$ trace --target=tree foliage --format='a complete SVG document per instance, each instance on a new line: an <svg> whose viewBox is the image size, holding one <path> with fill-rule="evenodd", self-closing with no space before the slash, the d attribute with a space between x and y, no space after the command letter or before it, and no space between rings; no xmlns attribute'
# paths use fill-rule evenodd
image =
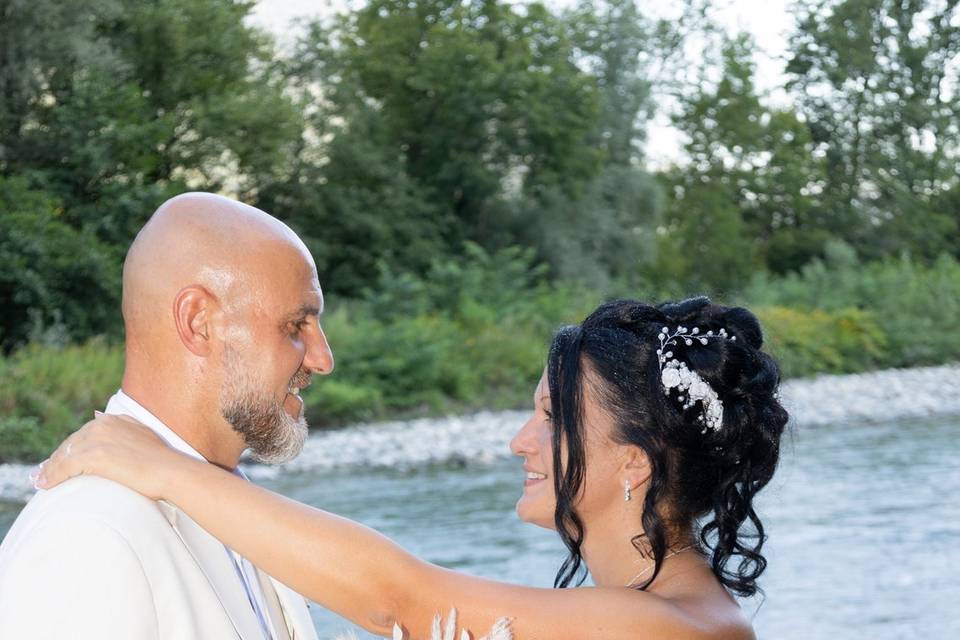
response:
<svg viewBox="0 0 960 640"><path fill-rule="evenodd" d="M309 24L285 50L250 23L251 0L75 0L0 0L0 254L4 311L0 348L6 350L57 328L68 340L120 332L116 316L121 258L133 235L162 200L188 189L220 191L258 205L292 224L316 257L324 288L340 297L363 298L375 287L446 277L435 265L473 260L492 270L517 255L547 268L541 276L556 283L578 282L597 292L736 292L759 274L793 275L847 246L865 265L907 252L926 265L945 253L960 255L960 13L957 0L798 0L782 99L774 101L757 88L754 42L736 34L717 40L709 0L683 0L665 20L636 0L588 0L559 11L539 2L495 0L368 0L336 16ZM644 151L653 116L670 114L685 143L676 165L653 171ZM690 59L699 42L703 65ZM494 277L485 286L506 286Z"/></svg>
<svg viewBox="0 0 960 640"><path fill-rule="evenodd" d="M298 117L270 63L272 53L265 37L244 22L253 3L224 0L163 0L147 3L130 0L106 0L69 3L4 1L4 57L0 65L0 124L3 128L0 168L6 175L19 174L62 201L65 221L79 229L90 229L108 243L126 245L155 206L170 194L189 188L245 190L251 176L270 175L299 136Z"/></svg>
<svg viewBox="0 0 960 640"><path fill-rule="evenodd" d="M825 159L824 202L831 215L826 228L852 242L865 257L878 257L906 250L930 258L944 251L956 252L960 215L941 195L956 188L960 175L960 98L960 5L954 0L822 0L801 5L798 27L791 39L792 55L787 70L791 78L789 85L806 117L816 153Z"/></svg>
<svg viewBox="0 0 960 640"><path fill-rule="evenodd" d="M743 284L753 271L765 265L778 273L793 269L821 254L825 238L821 217L823 212L816 195L823 168L814 154L807 126L794 111L766 107L754 85L753 45L750 39L744 35L728 40L723 47L720 81L714 86L705 86L686 100L674 123L686 136L685 150L690 163L663 176L671 195L667 216L667 232L662 238L658 270L671 272L692 285L714 290L735 289Z"/></svg>

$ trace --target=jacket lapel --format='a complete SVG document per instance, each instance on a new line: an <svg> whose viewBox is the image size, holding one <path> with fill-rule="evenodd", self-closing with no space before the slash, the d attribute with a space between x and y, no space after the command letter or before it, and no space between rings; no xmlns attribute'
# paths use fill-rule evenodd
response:
<svg viewBox="0 0 960 640"><path fill-rule="evenodd" d="M225 546L203 529L190 518L168 503L161 501L157 505L205 575L224 608L238 635L243 640L264 640L262 629L251 605L241 580Z"/></svg>
<svg viewBox="0 0 960 640"><path fill-rule="evenodd" d="M293 640L292 632L287 621L280 602L272 582L267 574L258 569L255 569L258 582L263 598L264 604L269 616L275 636L277 640Z"/></svg>
<svg viewBox="0 0 960 640"><path fill-rule="evenodd" d="M292 640L319 640L304 597L271 577L267 576L273 587L283 611Z"/></svg>

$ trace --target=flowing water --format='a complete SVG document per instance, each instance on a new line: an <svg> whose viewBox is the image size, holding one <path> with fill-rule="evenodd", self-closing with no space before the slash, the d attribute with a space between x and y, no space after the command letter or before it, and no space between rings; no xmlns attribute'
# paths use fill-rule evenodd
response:
<svg viewBox="0 0 960 640"><path fill-rule="evenodd" d="M760 511L770 536L766 553L770 565L760 584L766 592L765 602L745 601L761 640L891 640L905 638L960 639L960 465L960 421L955 417L883 424L838 425L801 428L785 446L782 468L761 497ZM523 481L519 463L488 449L497 438L492 438L471 455L435 462L429 456L388 456L396 447L383 447L388 465L334 467L304 464L276 474L253 468L260 482L291 497L361 521L384 532L415 553L435 563L477 575L530 585L549 586L564 553L554 533L521 523L512 511ZM354 628L347 622L314 606L312 612L322 639ZM22 505L0 501L0 535L4 534ZM405 440L410 451L430 450L435 441L417 441L422 434L414 424ZM333 434L311 439L314 451L343 443ZM512 422L515 414L492 414L475 418L481 423ZM398 436L369 434L369 445ZM455 419L449 429L459 431ZM458 437L469 438L469 428Z"/></svg>

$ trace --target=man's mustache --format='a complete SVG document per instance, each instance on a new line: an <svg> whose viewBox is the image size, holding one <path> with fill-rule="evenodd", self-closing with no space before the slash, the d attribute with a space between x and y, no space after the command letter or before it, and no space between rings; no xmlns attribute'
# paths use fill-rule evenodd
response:
<svg viewBox="0 0 960 640"><path fill-rule="evenodd" d="M304 388L311 384L311 374L302 368L291 378L290 385L291 387Z"/></svg>

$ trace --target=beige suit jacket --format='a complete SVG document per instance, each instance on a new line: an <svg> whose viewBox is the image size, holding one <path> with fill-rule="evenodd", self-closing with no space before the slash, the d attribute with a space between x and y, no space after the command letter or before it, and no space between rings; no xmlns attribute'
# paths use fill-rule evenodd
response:
<svg viewBox="0 0 960 640"><path fill-rule="evenodd" d="M116 483L96 477L79 477L35 496L25 508L0 546L0 639L9 640L20 638L35 640L213 640L220 639L263 640L263 633L234 565L223 545L184 514L166 503L152 501ZM274 587L285 627L277 629L278 639L317 640L304 598L272 579L262 579L264 588Z"/></svg>

